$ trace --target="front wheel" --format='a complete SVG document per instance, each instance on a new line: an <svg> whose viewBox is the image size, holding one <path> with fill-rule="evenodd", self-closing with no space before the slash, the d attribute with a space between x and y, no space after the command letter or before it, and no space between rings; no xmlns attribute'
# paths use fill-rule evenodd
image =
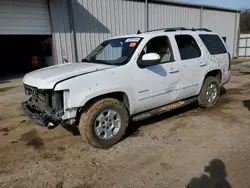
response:
<svg viewBox="0 0 250 188"><path fill-rule="evenodd" d="M206 108L210 108L217 104L218 100L219 100L220 92L220 84L218 78L210 76L206 78L201 89L201 91L198 97L198 103L200 107Z"/></svg>
<svg viewBox="0 0 250 188"><path fill-rule="evenodd" d="M87 109L83 112L81 117L79 126L79 130L82 136L85 136L90 144L91 145L98 148L104 148L109 147L119 142L124 135L128 126L128 119L129 121L128 113L126 108L122 103L115 99L110 98L108 99L102 99L95 102Z"/></svg>

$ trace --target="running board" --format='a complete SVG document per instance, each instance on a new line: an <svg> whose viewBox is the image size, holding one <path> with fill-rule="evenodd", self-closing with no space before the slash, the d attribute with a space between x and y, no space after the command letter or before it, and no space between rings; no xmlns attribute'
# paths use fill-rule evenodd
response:
<svg viewBox="0 0 250 188"><path fill-rule="evenodd" d="M173 110L187 105L193 103L197 101L197 97L192 97L194 98L189 98L185 100L180 101L169 104L165 106L160 107L152 110L148 111L135 115L132 119L132 121L139 121L150 118L151 117L159 115Z"/></svg>

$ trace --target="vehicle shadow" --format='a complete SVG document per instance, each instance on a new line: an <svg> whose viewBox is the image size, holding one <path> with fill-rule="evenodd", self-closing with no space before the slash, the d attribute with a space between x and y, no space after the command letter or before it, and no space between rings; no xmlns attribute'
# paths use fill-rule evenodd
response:
<svg viewBox="0 0 250 188"><path fill-rule="evenodd" d="M147 126L164 120L181 114L195 109L199 108L197 102L190 104L179 108L172 111L167 112L161 115L155 116L152 117L147 119L136 122L132 122L130 123L126 134L124 138L125 139L130 136L136 136L139 132L140 127ZM221 87L220 97L226 94L227 92L225 88L223 87Z"/></svg>
<svg viewBox="0 0 250 188"><path fill-rule="evenodd" d="M226 94L227 92L227 91L223 85L220 90L220 96L222 96Z"/></svg>
<svg viewBox="0 0 250 188"><path fill-rule="evenodd" d="M147 126L164 120L168 118L176 116L185 112L190 111L198 107L197 104L198 103L193 103L175 110L165 113L161 115L156 116L143 120L135 122L131 121L129 124L127 131L123 139L125 139L128 137L132 136L136 136L139 132L140 127L145 126ZM77 127L79 123L77 121L75 125L70 125L65 123L61 123L61 127L68 131L74 136L79 136L80 134L80 133Z"/></svg>
<svg viewBox="0 0 250 188"><path fill-rule="evenodd" d="M244 100L242 101L244 108L245 106L248 110L249 112L250 110L250 100Z"/></svg>
<svg viewBox="0 0 250 188"><path fill-rule="evenodd" d="M219 159L213 159L209 164L208 166L205 166L204 170L204 174L197 178L197 177L191 179L191 180L186 187L189 188L232 188L232 187L226 178L227 176L226 167L223 161Z"/></svg>
<svg viewBox="0 0 250 188"><path fill-rule="evenodd" d="M77 124L73 125L70 125L65 123L61 123L61 127L62 127L69 132L74 136L79 136L80 134L80 133L77 127Z"/></svg>
<svg viewBox="0 0 250 188"><path fill-rule="evenodd" d="M197 102L190 104L179 108L172 111L167 112L161 115L156 116L143 120L135 122L130 121L132 122L129 123L128 129L123 139L125 139L128 137L132 136L136 136L139 132L140 127L145 126L147 126L164 120L181 114L195 109L198 108ZM79 136L80 134L79 130L78 130L77 126L79 123L79 121L78 121L74 124L76 125L69 125L65 123L61 124L62 127L71 133L75 136ZM222 86L220 95L222 96L226 94L226 89L223 87ZM76 118L79 119L80 117Z"/></svg>
<svg viewBox="0 0 250 188"><path fill-rule="evenodd" d="M179 108L162 114L160 115L154 116L147 119L135 122L130 122L127 132L124 138L125 139L130 136L136 136L139 132L140 127L147 126L164 120L181 114L195 109L198 108L197 102L190 104Z"/></svg>
<svg viewBox="0 0 250 188"><path fill-rule="evenodd" d="M154 73L160 75L158 76L166 77L167 75L167 73L165 69L160 65L157 65L153 66L147 67L148 70Z"/></svg>

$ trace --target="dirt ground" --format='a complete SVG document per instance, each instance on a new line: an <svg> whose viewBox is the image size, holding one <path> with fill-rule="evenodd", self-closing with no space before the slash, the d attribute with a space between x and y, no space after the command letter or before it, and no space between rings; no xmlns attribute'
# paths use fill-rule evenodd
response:
<svg viewBox="0 0 250 188"><path fill-rule="evenodd" d="M231 81L225 86L226 90L222 90L222 95L217 106L208 110L201 109L194 104L157 117L130 125L130 132L125 139L110 149L104 150L94 149L84 142L77 132L71 132L62 127L51 130L37 126L28 120L20 109L20 102L26 99L22 87L8 83L0 83L0 187L22 187L27 188L31 187L68 188L103 187L127 188L150 187L160 188L164 187L171 188L232 188L250 188L250 171L250 63L233 65L233 73Z"/></svg>

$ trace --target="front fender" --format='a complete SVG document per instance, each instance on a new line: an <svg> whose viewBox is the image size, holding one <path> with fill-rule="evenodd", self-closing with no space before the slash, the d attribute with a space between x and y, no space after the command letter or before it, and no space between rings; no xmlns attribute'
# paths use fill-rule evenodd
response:
<svg viewBox="0 0 250 188"><path fill-rule="evenodd" d="M120 88L114 88L110 89L102 90L97 90L94 92L90 93L83 98L80 102L78 106L80 107L84 106L87 102L93 99L101 96L110 94L118 92L121 92L126 94L128 98L129 102L130 113L133 113L134 109L133 103L130 101L133 101L134 100L132 96L131 91L128 89L124 90L120 90Z"/></svg>
<svg viewBox="0 0 250 188"><path fill-rule="evenodd" d="M67 97L67 105L64 109L73 109L77 108L82 107L90 100L97 97L107 94L117 92L124 92L127 96L129 100L130 113L134 114L133 113L135 108L134 106L136 102L136 96L132 86L132 77L125 75L121 72L117 68L115 72L108 70L93 73L69 79L59 83L55 85L55 90L69 90ZM126 72L124 69L123 67L123 71Z"/></svg>

